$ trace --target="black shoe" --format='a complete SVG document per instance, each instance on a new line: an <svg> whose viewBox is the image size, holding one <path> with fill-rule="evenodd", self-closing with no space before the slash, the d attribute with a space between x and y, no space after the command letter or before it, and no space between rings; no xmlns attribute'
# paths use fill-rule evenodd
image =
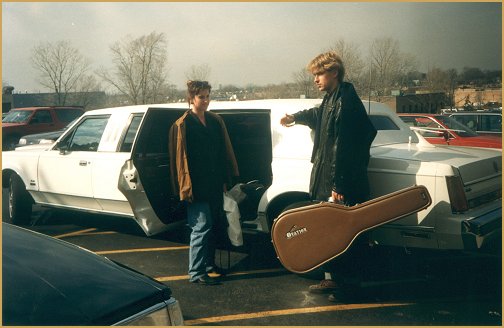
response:
<svg viewBox="0 0 504 328"><path fill-rule="evenodd" d="M191 282L200 284L205 285L216 285L221 283L218 280L207 275L205 275Z"/></svg>

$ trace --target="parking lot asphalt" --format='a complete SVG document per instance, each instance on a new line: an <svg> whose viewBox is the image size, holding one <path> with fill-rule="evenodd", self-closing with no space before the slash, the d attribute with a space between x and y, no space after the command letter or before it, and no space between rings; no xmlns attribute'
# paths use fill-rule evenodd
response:
<svg viewBox="0 0 504 328"><path fill-rule="evenodd" d="M378 249L360 271L366 272L365 279L350 288L343 288L336 293L336 302L330 302L326 296L308 293L308 286L315 283L323 276L321 271L304 275L293 274L284 269L276 258L269 240L246 239L248 247L233 249L230 253L222 250L216 253L216 262L226 268L229 260L230 273L222 279L222 284L215 286L203 286L190 283L187 276L188 254L187 229L183 226L176 230L147 238L135 224L119 219L96 215L41 210L34 213L33 225L26 227L91 250L161 281L171 288L174 296L180 301L186 325L332 325L502 325L502 282L501 257L495 256L480 258L469 256L459 257L449 253L438 256L408 254L401 250Z"/></svg>
<svg viewBox="0 0 504 328"><path fill-rule="evenodd" d="M43 210L34 212L34 225L27 228L47 234L91 250L152 277L171 287L174 297L180 301L186 325L228 325L235 326L258 325L478 325L501 325L502 291L501 257L476 258L472 257L460 258L451 254L432 257L421 254L410 256L401 250L379 250L364 262L358 261L354 262L364 279L336 291L336 302L330 302L326 295L310 294L307 288L323 276L321 271L303 275L294 274L284 269L275 256L273 248L268 240L259 240L250 248L236 248L229 253L224 250L217 251L216 262L223 267L230 266L230 271L218 286L206 286L190 283L187 276L188 255L187 229L183 226L173 231L150 237L146 237L135 224L104 216Z"/></svg>

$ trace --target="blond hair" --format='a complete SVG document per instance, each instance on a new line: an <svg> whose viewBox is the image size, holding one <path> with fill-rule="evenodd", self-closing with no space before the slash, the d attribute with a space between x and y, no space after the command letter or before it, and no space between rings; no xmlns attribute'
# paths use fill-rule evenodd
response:
<svg viewBox="0 0 504 328"><path fill-rule="evenodd" d="M330 71L337 71L337 77L340 83L342 82L345 74L345 69L341 57L337 53L333 51L328 51L330 52L323 53L317 56L313 59L310 62L307 66L307 70L314 74L321 74Z"/></svg>

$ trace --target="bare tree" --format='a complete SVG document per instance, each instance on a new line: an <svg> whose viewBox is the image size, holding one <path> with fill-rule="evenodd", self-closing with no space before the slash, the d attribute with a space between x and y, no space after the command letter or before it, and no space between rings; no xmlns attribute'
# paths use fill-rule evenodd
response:
<svg viewBox="0 0 504 328"><path fill-rule="evenodd" d="M31 59L33 67L40 72L40 78L39 83L43 86L55 92L56 96L57 105L65 105L70 92L76 91L78 84L90 67L90 63L88 59L84 58L76 48L72 47L70 43L66 41L60 41L55 44L48 42L39 45L33 48Z"/></svg>
<svg viewBox="0 0 504 328"><path fill-rule="evenodd" d="M374 91L380 102L381 97L389 95L393 88L399 88L405 84L404 78L408 72L415 70L417 64L414 56L402 53L399 46L399 42L390 38L382 38L373 40L370 49L370 60L373 92Z"/></svg>
<svg viewBox="0 0 504 328"><path fill-rule="evenodd" d="M141 36L135 39L129 36L119 42L117 42L110 47L112 54L112 59L115 66L112 73L102 67L97 73L103 80L117 89L121 94L125 95L131 104L145 104L159 102L165 98L164 92L168 89L166 85L167 69L166 65L167 55L166 47L167 43L164 33L159 33L153 32L148 35Z"/></svg>
<svg viewBox="0 0 504 328"><path fill-rule="evenodd" d="M210 76L211 70L210 66L207 64L202 64L200 65L192 65L189 70L185 74L186 78L189 80L208 81Z"/></svg>
<svg viewBox="0 0 504 328"><path fill-rule="evenodd" d="M345 70L345 79L354 84L359 86L364 83L363 79L365 78L365 70L366 66L363 60L362 60L358 45L351 42L347 42L343 39L340 39L335 42L335 44L329 49L334 51L340 55L344 64Z"/></svg>
<svg viewBox="0 0 504 328"><path fill-rule="evenodd" d="M458 79L458 73L456 69L452 68L453 69L448 69L447 73L449 81L449 87L448 98L450 103L450 107L451 109L455 105L455 101L454 97L455 93L455 88L457 87Z"/></svg>
<svg viewBox="0 0 504 328"><path fill-rule="evenodd" d="M464 67L460 75L461 79L465 82L464 83L474 82L478 85L480 85L483 80L485 75L481 69L472 67Z"/></svg>
<svg viewBox="0 0 504 328"><path fill-rule="evenodd" d="M101 86L94 75L84 75L79 81L77 87L75 95L71 98L74 102L73 104L82 106L85 108L89 108L93 103L95 101L93 92L101 91Z"/></svg>
<svg viewBox="0 0 504 328"><path fill-rule="evenodd" d="M314 82L314 78L312 74L311 75L305 67L299 71L294 73L293 72L293 77L299 90L300 95L304 95L307 98L316 98L319 93L315 86Z"/></svg>
<svg viewBox="0 0 504 328"><path fill-rule="evenodd" d="M449 84L450 84L449 79L447 72L437 67L433 67L428 70L426 77L425 86L432 92L436 92L441 91L448 92Z"/></svg>

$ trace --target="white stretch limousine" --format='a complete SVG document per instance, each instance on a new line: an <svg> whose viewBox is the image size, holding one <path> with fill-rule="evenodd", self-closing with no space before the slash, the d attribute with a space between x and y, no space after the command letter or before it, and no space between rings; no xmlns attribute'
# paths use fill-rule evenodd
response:
<svg viewBox="0 0 504 328"><path fill-rule="evenodd" d="M52 145L20 147L13 151L3 152L2 170L4 188L9 188L9 221L22 225L30 220L32 204L115 215L135 220L148 236L164 231L173 223L184 219L184 211L170 190L168 134L171 125L185 110L186 104L163 104L134 106L88 111L76 122ZM425 210L367 232L368 239L376 244L434 249L477 250L500 238L502 215L501 195L502 153L494 150L431 145L414 132L383 104L372 102L363 102L378 133L373 143L368 173L373 198L417 184L426 186L433 200L432 205ZM211 102L210 109L224 117L236 154L241 174L240 182L256 181L253 186L263 186L263 192L249 199L248 209L253 208L252 213L244 214L244 228L269 235L272 221L290 204L306 199L311 167L310 159L312 144L309 128L303 126L283 127L278 123L282 115L318 105L321 99L291 99L232 102Z"/></svg>

